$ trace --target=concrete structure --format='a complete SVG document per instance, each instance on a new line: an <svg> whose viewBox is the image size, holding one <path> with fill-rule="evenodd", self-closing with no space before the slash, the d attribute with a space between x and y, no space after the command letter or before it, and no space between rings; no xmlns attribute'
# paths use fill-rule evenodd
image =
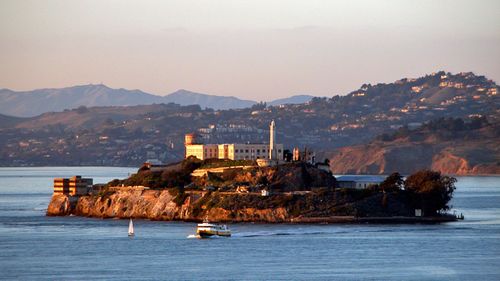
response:
<svg viewBox="0 0 500 281"><path fill-rule="evenodd" d="M295 161L300 161L300 152L299 148L295 147L293 150L292 156L292 160Z"/></svg>
<svg viewBox="0 0 500 281"><path fill-rule="evenodd" d="M316 161L316 157L314 151L306 149L305 147L303 151L302 151L297 147L296 146L293 150L292 159L294 161L300 161L309 163L314 165Z"/></svg>
<svg viewBox="0 0 500 281"><path fill-rule="evenodd" d="M196 141L196 135L191 133L192 134L186 134L185 137L185 144L194 144L198 143Z"/></svg>
<svg viewBox="0 0 500 281"><path fill-rule="evenodd" d="M418 217L422 217L422 212L423 214L422 209L415 209L415 216Z"/></svg>
<svg viewBox="0 0 500 281"><path fill-rule="evenodd" d="M338 187L341 188L354 188L361 189L366 188L372 185L380 184L385 178L381 176L338 176L340 177L336 177Z"/></svg>
<svg viewBox="0 0 500 281"><path fill-rule="evenodd" d="M251 169L255 167L252 165L247 165L245 166L236 166L226 167L210 168L198 169L194 170L191 174L191 176L197 177L201 177L209 174L210 173L223 173L230 170L240 170Z"/></svg>
<svg viewBox="0 0 500 281"><path fill-rule="evenodd" d="M221 159L240 160L251 160L264 159L283 160L283 144L276 144L276 135L274 119L270 125L270 143L268 144L263 143L255 144L250 143L244 144L233 143L229 144L204 144L200 142L195 134L186 134L185 139L185 157L194 156L201 160L213 158Z"/></svg>
<svg viewBox="0 0 500 281"><path fill-rule="evenodd" d="M93 178L83 178L80 176L74 176L70 178L54 178L54 186L53 193L60 193L69 195L73 196L86 195L91 189L93 185Z"/></svg>

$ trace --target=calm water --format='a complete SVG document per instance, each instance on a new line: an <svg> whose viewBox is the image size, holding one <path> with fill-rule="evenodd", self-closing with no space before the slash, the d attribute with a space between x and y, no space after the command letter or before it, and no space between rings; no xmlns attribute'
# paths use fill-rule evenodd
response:
<svg viewBox="0 0 500 281"><path fill-rule="evenodd" d="M439 225L288 225L232 224L233 237L200 240L187 238L194 232L195 223L135 221L136 238L127 238L127 220L106 220L75 217L44 217L45 208L50 200L52 177L79 174L94 178L94 182L105 182L115 178L123 178L136 169L125 168L66 168L0 168L0 279L79 280L304 280L500 280L500 177L475 177L459 178L457 191L453 202L454 207L466 217L466 221Z"/></svg>

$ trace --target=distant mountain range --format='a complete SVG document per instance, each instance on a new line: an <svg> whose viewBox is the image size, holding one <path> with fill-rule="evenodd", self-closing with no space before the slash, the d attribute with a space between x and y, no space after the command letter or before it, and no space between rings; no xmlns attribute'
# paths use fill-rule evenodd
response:
<svg viewBox="0 0 500 281"><path fill-rule="evenodd" d="M244 100L230 96L220 96L204 94L192 92L182 89L165 96L160 96L147 93L139 90L113 89L101 84L97 85L86 85L69 87L18 92L7 89L0 89L0 114L22 117L33 117L48 112L60 112L66 109L72 109L81 106L93 107L94 106L123 106L146 105L157 103L175 103L181 105L200 105L201 108L210 108L218 110L246 108L258 103L256 101ZM314 96L304 95L300 95L272 101L268 105L292 104L308 102Z"/></svg>

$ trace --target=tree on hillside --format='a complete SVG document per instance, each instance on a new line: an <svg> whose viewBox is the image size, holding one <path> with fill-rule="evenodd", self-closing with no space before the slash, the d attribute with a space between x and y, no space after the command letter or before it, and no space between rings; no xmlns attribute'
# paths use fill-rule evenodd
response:
<svg viewBox="0 0 500 281"><path fill-rule="evenodd" d="M404 183L406 191L410 192L415 208L419 208L422 209L425 215L434 215L441 210L447 210L450 208L447 204L452 198L455 187L456 178L444 176L439 172L428 170L421 170L409 176Z"/></svg>
<svg viewBox="0 0 500 281"><path fill-rule="evenodd" d="M403 186L404 181L402 176L397 172L390 174L381 184L380 182L380 188L384 191L389 192L401 190Z"/></svg>
<svg viewBox="0 0 500 281"><path fill-rule="evenodd" d="M76 110L77 113L79 114L83 114L89 112L88 108L87 107L82 105L83 106L79 106Z"/></svg>

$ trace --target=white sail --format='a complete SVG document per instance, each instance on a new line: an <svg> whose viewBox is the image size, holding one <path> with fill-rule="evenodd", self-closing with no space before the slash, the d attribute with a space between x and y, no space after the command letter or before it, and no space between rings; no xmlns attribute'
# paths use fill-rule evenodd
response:
<svg viewBox="0 0 500 281"><path fill-rule="evenodd" d="M130 236L134 236L134 228L132 219L130 219L129 224L128 235Z"/></svg>

